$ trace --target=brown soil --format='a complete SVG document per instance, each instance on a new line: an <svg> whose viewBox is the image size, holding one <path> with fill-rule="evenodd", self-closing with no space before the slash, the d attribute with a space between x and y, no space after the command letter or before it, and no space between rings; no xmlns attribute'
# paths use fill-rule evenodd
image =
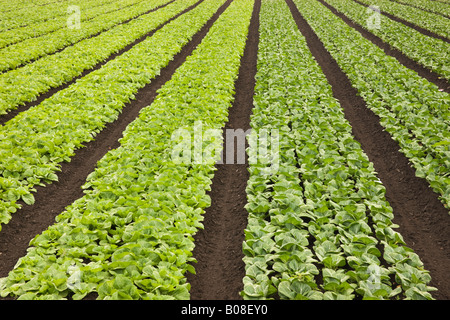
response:
<svg viewBox="0 0 450 320"><path fill-rule="evenodd" d="M14 266L18 259L25 255L30 241L54 222L54 218L64 210L64 208L83 195L81 187L85 182L88 175L95 169L97 161L101 159L108 151L119 146L118 140L122 137L122 133L130 122L137 117L141 109L151 104L156 95L156 91L171 78L176 69L183 63L201 41L215 21L232 1L228 0L214 15L171 62L161 72L150 84L138 91L135 99L124 107L117 120L109 124L97 135L95 140L85 144L85 147L77 150L70 163L61 163L62 170L58 174L59 181L43 187L36 187L37 191L34 195L36 200L34 205L29 206L22 203L23 207L12 215L11 221L7 224L2 226L0 233L0 277L5 277ZM188 8L185 12L192 9Z"/></svg>
<svg viewBox="0 0 450 320"><path fill-rule="evenodd" d="M382 127L377 116L367 107L364 100L360 97L348 78L325 48L320 40L299 12L291 0L286 0L300 30L306 38L309 48L318 62L332 87L334 96L340 101L347 119L352 126L354 136L368 156L386 189L386 197L394 211L394 222L401 227L397 230L403 236L406 244L418 254L432 278L430 285L439 289L433 293L434 298L444 300L450 299L450 279L448 275L448 267L450 263L450 214L440 201L437 194L433 192L426 180L415 176L415 171L406 157L401 153L398 145Z"/></svg>
<svg viewBox="0 0 450 320"><path fill-rule="evenodd" d="M234 300L241 299L239 292L243 290L243 284L242 280L245 275L245 266L243 262L242 244L244 240L244 230L247 225L248 212L243 208L247 202L245 189L249 177L247 159L244 164L218 164L209 194L211 198L211 206L205 211L204 228L195 235L195 246L193 254L197 261L195 265L196 275L188 274L188 281L191 285L191 300ZM252 112L259 36L259 13L261 0L257 0L252 15L246 47L241 62L238 79L235 84L236 92L233 104L229 111L229 119L223 130L225 142L225 129L241 129L245 131L250 129L250 116ZM226 154L226 145L222 154Z"/></svg>

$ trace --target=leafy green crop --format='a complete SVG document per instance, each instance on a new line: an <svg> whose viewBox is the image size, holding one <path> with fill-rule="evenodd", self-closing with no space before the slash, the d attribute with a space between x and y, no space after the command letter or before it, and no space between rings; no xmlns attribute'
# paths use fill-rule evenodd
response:
<svg viewBox="0 0 450 320"><path fill-rule="evenodd" d="M438 1L418 0L394 0L397 2L404 4L408 4L414 7L422 9L426 11L443 14L444 15L448 17L450 17L450 7L448 2L442 1L443 2Z"/></svg>
<svg viewBox="0 0 450 320"><path fill-rule="evenodd" d="M16 201L21 198L25 201L30 200L35 185L56 181L56 173L59 169L59 163L70 160L76 150L92 139L106 124L115 120L126 103L132 100L136 92L150 82L171 60L203 25L203 20L185 23L194 16L190 13L172 21L149 38L135 46L124 54L110 61L101 68L80 79L74 84L45 100L39 105L20 114L0 128L0 177L8 179L8 183L0 185L0 221L7 222L19 206ZM197 0L187 0L185 4L194 4ZM205 9L204 14L209 14L211 9ZM200 8L211 8L206 4ZM199 11L194 11L194 15Z"/></svg>
<svg viewBox="0 0 450 320"><path fill-rule="evenodd" d="M429 37L399 22L392 20L384 15L380 15L380 28L369 28L369 31L380 37L382 40L396 48L415 61L429 69L434 71L449 80L450 78L450 56L447 54L450 50L450 44L439 39ZM368 16L366 7L354 2L350 0L341 1L331 0L325 0L331 5L357 23L367 29L367 20Z"/></svg>
<svg viewBox="0 0 450 320"><path fill-rule="evenodd" d="M401 4L394 1L384 0L358 0L368 5L377 5L383 11L405 20L413 24L433 32L446 38L450 39L450 22L447 17L440 16L414 7Z"/></svg>
<svg viewBox="0 0 450 320"><path fill-rule="evenodd" d="M306 19L340 67L348 76L352 84L359 92L371 110L380 117L380 122L383 126L399 144L401 150L409 159L416 169L416 175L427 179L433 189L440 197L445 207L450 208L450 140L450 95L444 92L440 92L437 86L418 76L415 72L402 65L394 58L385 54L383 50L371 43L321 4L314 1L306 0L301 2L295 2Z"/></svg>
<svg viewBox="0 0 450 320"><path fill-rule="evenodd" d="M132 6L119 11L99 16L83 23L83 27L78 29L62 28L54 32L35 38L30 38L21 42L0 49L0 72L5 72L9 70L14 69L24 64L57 51L82 40L101 32L108 30L116 25L135 17L141 15L149 10L162 4L169 0L152 0L149 5L148 1L143 1Z"/></svg>
<svg viewBox="0 0 450 320"><path fill-rule="evenodd" d="M5 13L0 13L1 16L5 18L2 23L10 27L2 28L0 22L0 48L23 41L27 39L44 35L50 33L67 26L67 7L59 5L48 5L37 9L29 6L26 10L9 12L10 16L7 18ZM122 9L135 4L144 0L122 0L112 3L107 0L92 0L79 3L78 7L83 14L80 15L80 22L88 21L100 15ZM45 17L47 14L47 20Z"/></svg>
<svg viewBox="0 0 450 320"><path fill-rule="evenodd" d="M276 293L280 299L337 300L364 299L432 299L430 292L435 289L426 285L431 279L417 255L405 245L400 234L394 231L392 209L385 198L385 189L377 177L372 164L352 136L350 126L323 73L311 54L284 1L263 1L260 16L260 38L253 114L250 122L255 133L268 127L280 130L280 163L278 172L268 175L262 169L271 164L257 163L250 165L250 177L247 187L249 217L243 248L246 273L242 295L246 299L273 299Z"/></svg>
<svg viewBox="0 0 450 320"><path fill-rule="evenodd" d="M1 21L0 24L0 30L3 34L4 31L15 29L17 30L21 27L32 26L49 21L63 17L67 20L67 7L63 6L59 3L50 3L44 1L42 3L38 0L36 1L22 1L17 3L2 1L2 12L0 12ZM79 4L81 10L89 8L92 8L98 11L98 7L110 4L110 0L88 0L84 1L76 1L72 4L76 5Z"/></svg>

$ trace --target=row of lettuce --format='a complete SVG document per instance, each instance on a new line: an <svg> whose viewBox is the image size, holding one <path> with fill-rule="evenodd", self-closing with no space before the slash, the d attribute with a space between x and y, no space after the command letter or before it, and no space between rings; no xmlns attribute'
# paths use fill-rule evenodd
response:
<svg viewBox="0 0 450 320"><path fill-rule="evenodd" d="M0 223L5 224L9 222L12 213L21 207L17 200L22 200L27 204L34 204L34 186L52 182L57 180L56 172L60 170L60 163L70 160L77 149L87 142L93 140L96 134L104 128L106 124L115 120L125 105L132 100L139 89L151 82L203 25L207 19L217 10L218 1L206 1L185 14L170 22L151 36L121 55L105 64L102 68L90 73L65 89L58 92L35 107L19 114L0 128L0 193ZM160 19L153 15L154 21L164 21L187 6L194 4L198 0L185 0L161 13Z"/></svg>
<svg viewBox="0 0 450 320"><path fill-rule="evenodd" d="M214 24L200 44L166 84L160 89L154 102L143 110L138 118L128 126L118 148L109 152L98 164L97 168L88 178L85 188L85 196L76 201L57 217L57 222L33 240L26 256L21 258L9 276L0 280L1 296L12 295L22 299L80 299L93 292L97 293L99 299L189 299L189 285L186 281L185 272L196 272L192 266L193 234L202 227L203 209L211 204L206 192L210 187L215 168L216 154L206 164L180 163L172 161L172 151L176 144L172 137L173 133L181 127L191 131L197 120L202 119L204 127L220 130L225 124L234 94L234 83L239 71L241 57L245 46L253 5L252 0L234 0ZM177 23L193 32L213 14L224 1L206 1L191 13ZM170 33L159 39L161 45L171 35L181 41L182 35L181 30L172 29Z"/></svg>
<svg viewBox="0 0 450 320"><path fill-rule="evenodd" d="M130 19L135 18L147 12L156 6L169 1L170 0L152 0L148 1L142 1L122 9L98 16L77 26L77 18L74 16L68 18L69 25L53 32L37 37L30 38L12 45L0 49L0 72L4 72L17 68L46 55L57 52L57 51L74 44L82 40L108 30L113 27Z"/></svg>
<svg viewBox="0 0 450 320"><path fill-rule="evenodd" d="M247 188L249 220L245 233L244 249L246 270L242 295L246 299L271 299L277 297L284 299L432 299L429 273L425 270L418 256L405 245L400 234L394 231L392 209L385 198L385 190L375 173L373 166L351 134L351 127L345 118L341 106L335 98L325 76L311 54L304 38L298 29L285 2L280 0L262 2L260 17L260 39L256 80L254 110L250 123L255 132L262 130L279 130L279 155L271 158L280 162L277 171L269 171L272 162L250 164L250 176ZM249 143L255 140L250 137Z"/></svg>
<svg viewBox="0 0 450 320"><path fill-rule="evenodd" d="M273 152L271 162L252 162L247 190L249 219L243 246L246 268L242 296L247 299L270 299L278 296L283 299L432 299L429 275L416 254L406 246L392 221L392 210L384 196L385 191L371 164L351 134L351 129L323 74L311 55L284 1L262 1L256 92L250 144L255 142L259 131L273 129L281 138L268 143ZM12 272L0 281L1 294L27 299L80 299L95 291L101 299L189 299L189 287L184 273L195 271L192 265L193 234L201 227L203 210L211 204L207 195L215 169L214 162L198 164L173 162L174 139L172 133L181 127L191 131L199 119L208 129L221 129L226 121L253 6L253 0L235 0L218 20L201 44L160 91L155 101L125 131L120 147L106 155L84 185L85 196L76 201L57 217L57 222L33 240L26 256L20 259ZM21 114L1 128L0 155L3 161L0 168L0 223L7 223L18 207L17 200L33 203L33 186L55 180L60 161L68 161L74 152L116 117L126 103L132 99L139 88L150 82L226 0L206 1L173 21L140 44L36 107ZM448 95L401 66L363 38L315 0L295 1L296 5L364 98L415 165L419 175L426 177L433 188L442 194L444 203L449 204L448 158ZM161 23L197 1L180 1L168 6L153 17L160 17Z"/></svg>
<svg viewBox="0 0 450 320"><path fill-rule="evenodd" d="M11 17L5 17L6 14L0 15L2 23L0 25L0 48L25 40L29 38L38 37L58 30L67 27L67 23L71 17L77 17L77 22L79 12L79 22L83 23L101 15L120 10L144 0L121 0L113 2L110 0L91 0L83 2L66 4L56 3L56 5L46 6L38 8L30 7L25 12L11 11ZM75 11L71 12L72 7L80 12Z"/></svg>
<svg viewBox="0 0 450 320"><path fill-rule="evenodd" d="M198 1L177 1L152 12L140 16L125 24L120 24L94 37L83 40L56 53L47 55L20 68L4 73L0 75L0 114L5 114L21 105L32 101L52 88L56 88L72 80L102 63L111 56L142 37ZM168 3L166 0L158 0L147 3L148 9Z"/></svg>
<svg viewBox="0 0 450 320"><path fill-rule="evenodd" d="M380 117L380 122L383 126L399 144L401 150L414 166L417 175L426 179L446 207L450 209L450 178L448 174L450 170L450 95L445 92L441 92L437 86L420 77L417 73L401 64L394 58L385 54L384 51L366 39L357 31L349 26L318 1L310 0L298 1L294 0L301 13L316 33L326 48L349 78L352 84L363 98L370 109Z"/></svg>
<svg viewBox="0 0 450 320"><path fill-rule="evenodd" d="M366 7L351 0L324 0L329 4L358 24L379 37L386 43L392 47L397 49L416 62L444 77L445 79L450 80L450 70L448 67L450 64L450 58L447 53L450 52L450 43L426 35L411 28L400 22L395 21L384 15L379 15L379 26L372 22L371 24L367 23L368 17L373 16L376 12L368 13Z"/></svg>

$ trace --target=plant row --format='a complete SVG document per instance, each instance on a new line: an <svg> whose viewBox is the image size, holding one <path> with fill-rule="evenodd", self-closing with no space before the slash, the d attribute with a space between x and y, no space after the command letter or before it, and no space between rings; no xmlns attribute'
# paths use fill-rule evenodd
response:
<svg viewBox="0 0 450 320"><path fill-rule="evenodd" d="M150 83L173 58L214 13L223 0L202 3L191 11L170 22L147 39L115 59L110 61L101 68L80 79L74 84L50 97L37 106L19 114L0 128L0 202L0 223L5 224L10 220L11 216L21 206L16 202L21 199L27 204L34 204L33 190L35 185L42 185L57 180L56 174L61 162L68 161L83 144L94 139L95 135L103 129L106 124L115 121L125 104L132 100L139 89ZM197 0L187 0L187 5Z"/></svg>
<svg viewBox="0 0 450 320"><path fill-rule="evenodd" d="M382 12L386 12L392 15L405 20L417 26L421 27L444 37L450 40L450 22L448 18L416 8L391 1L387 0L357 0L360 2L364 3L369 6L378 5Z"/></svg>
<svg viewBox="0 0 450 320"><path fill-rule="evenodd" d="M380 23L379 27L373 26L367 23L368 16L366 7L351 0L340 1L336 0L325 0L331 5L355 22L379 37L386 43L404 53L405 55L446 78L450 81L450 58L447 53L450 52L450 44L439 39L426 36L419 32L399 22L394 21L383 15L380 16Z"/></svg>
<svg viewBox="0 0 450 320"><path fill-rule="evenodd" d="M34 4L30 4L24 7L2 13L0 13L0 34L3 35L5 31L20 30L20 28L26 27L34 25L36 27L42 23L51 22L56 19L64 19L64 24L68 17L68 7L72 5L78 7L81 11L92 9L96 10L99 7L110 4L114 1L111 0L90 0L86 1L72 1L69 3L64 3L59 1L43 6L35 6ZM114 0L115 3L118 0Z"/></svg>
<svg viewBox="0 0 450 320"><path fill-rule="evenodd" d="M260 17L260 36L253 115L251 119L252 133L249 138L250 148L257 139L251 136L260 130L279 131L279 154L268 161L251 164L247 193L249 218L243 247L246 273L242 295L246 299L306 299L310 300L335 299L432 299L427 284L431 279L417 255L405 245L400 234L394 231L392 210L385 198L385 189L377 177L369 160L351 134L351 127L345 118L341 106L335 98L325 76L311 54L284 1L262 1ZM275 160L279 161L278 171L269 170ZM270 139L267 149L276 148Z"/></svg>
<svg viewBox="0 0 450 320"><path fill-rule="evenodd" d="M94 291L100 299L189 299L189 286L184 276L187 271L194 272L192 252L194 245L192 237L202 225L203 209L211 204L206 192L210 187L215 168L214 161L202 164L172 162L171 154L174 147L173 133L181 127L192 129L195 122L201 119L205 126L219 130L225 125L234 94L234 82L239 72L240 60L244 50L253 4L251 0L235 0L222 14L193 53L160 90L154 102L143 110L138 119L131 123L125 131L119 148L111 151L98 163L98 167L89 177L85 187L85 196L76 201L57 217L57 222L33 240L26 256L21 259L9 276L0 280L1 296L12 295L22 299L80 299ZM198 16L192 15L189 21Z"/></svg>
<svg viewBox="0 0 450 320"><path fill-rule="evenodd" d="M78 28L76 27L72 28L66 27L41 37L31 38L4 48L0 49L0 72L5 72L18 67L46 55L54 53L64 48L82 40L108 30L115 26L128 20L135 18L156 7L169 1L170 0L153 0L149 1L143 1L119 11L112 12L95 18L85 22Z"/></svg>
<svg viewBox="0 0 450 320"><path fill-rule="evenodd" d="M9 45L14 44L27 39L41 36L55 31L59 29L67 27L67 22L71 15L75 13L67 14L69 6L60 4L58 6L64 8L63 15L59 16L54 16L50 19L40 22L34 23L28 19L31 16L40 16L37 14L28 12L26 21L28 21L26 25L5 31L0 32L0 48L3 48ZM114 3L110 4L111 0L105 0L101 2L94 0L95 7L91 2L84 3L77 8L80 10L80 23L83 23L103 14L105 14L122 9L142 1L143 0L121 0ZM29 9L33 11L37 9Z"/></svg>
<svg viewBox="0 0 450 320"><path fill-rule="evenodd" d="M433 11L431 12L442 14L450 18L450 7L445 3L437 1L421 0L393 0L395 1L403 4L407 4L427 11Z"/></svg>
<svg viewBox="0 0 450 320"><path fill-rule="evenodd" d="M22 10L27 10L31 8L37 10L44 7L54 5L58 3L61 4L67 4L70 2L75 5L79 4L83 1L81 0L28 0L18 1L2 0L0 3L1 6L0 11L1 17L11 17L12 11L18 12ZM109 2L116 1L118 0L109 0Z"/></svg>
<svg viewBox="0 0 450 320"><path fill-rule="evenodd" d="M440 92L437 86L420 77L417 73L400 64L396 59L385 54L383 50L361 36L359 32L350 27L324 6L316 1L307 0L295 2L299 8L326 48L349 78L353 86L358 89L360 96L365 100L368 107L380 117L380 122L383 126L399 144L401 150L415 167L417 176L426 178L433 189L440 197L446 207L450 209L450 178L447 174L450 170L450 95L444 92ZM321 14L317 16L314 9Z"/></svg>
<svg viewBox="0 0 450 320"><path fill-rule="evenodd" d="M5 114L9 111L15 109L20 105L34 100L40 95L71 80L105 60L110 56L132 43L185 9L197 1L177 1L161 9L141 16L125 24L121 24L92 38L86 39L66 48L60 52L46 56L22 67L0 75L0 114Z"/></svg>

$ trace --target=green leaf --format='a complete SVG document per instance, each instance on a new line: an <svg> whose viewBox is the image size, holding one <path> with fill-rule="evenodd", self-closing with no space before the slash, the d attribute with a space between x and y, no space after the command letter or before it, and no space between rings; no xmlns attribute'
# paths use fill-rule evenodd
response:
<svg viewBox="0 0 450 320"><path fill-rule="evenodd" d="M22 200L28 205L33 205L35 203L35 199L33 195L31 193L27 193L27 194L22 195Z"/></svg>
<svg viewBox="0 0 450 320"><path fill-rule="evenodd" d="M172 296L173 295L175 299L180 300L189 300L190 298L190 292L189 294L190 285L188 284L184 284L186 285L179 286L172 292Z"/></svg>

